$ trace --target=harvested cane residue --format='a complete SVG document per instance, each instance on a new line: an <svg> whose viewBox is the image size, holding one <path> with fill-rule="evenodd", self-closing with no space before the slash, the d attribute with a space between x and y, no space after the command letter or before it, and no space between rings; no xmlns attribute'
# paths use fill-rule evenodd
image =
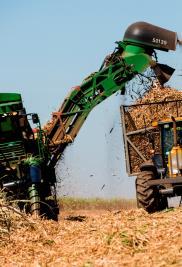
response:
<svg viewBox="0 0 182 267"><path fill-rule="evenodd" d="M30 224L21 217L19 217L19 221L17 227L10 229L9 235L0 246L0 266L53 266L62 266L60 267L73 266L87 267L96 266L126 266L130 267L135 266L141 267L182 266L182 208L177 209L160 212L150 215L141 209L114 211L91 212L87 211L78 211L64 212L59 222L40 220L33 221L29 218ZM85 218L82 220L71 219L69 218Z"/></svg>
<svg viewBox="0 0 182 267"><path fill-rule="evenodd" d="M130 109L132 117L135 118L135 123L137 128L142 128L146 127L151 126L151 122L156 119L160 120L164 118L170 118L172 114L173 116L177 116L176 111L176 104L177 103L173 102L170 104L167 103L167 101L178 100L182 100L182 91L177 90L173 88L156 86L152 88L144 95L144 96L136 101L135 104L143 104L156 103L156 105L150 105L134 107ZM182 115L182 107L178 107L178 116ZM157 104L161 102L164 102L160 104Z"/></svg>

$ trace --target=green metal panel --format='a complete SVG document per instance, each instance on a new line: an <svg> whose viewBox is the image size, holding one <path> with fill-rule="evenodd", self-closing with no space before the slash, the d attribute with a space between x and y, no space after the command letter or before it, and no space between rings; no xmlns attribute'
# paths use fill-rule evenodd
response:
<svg viewBox="0 0 182 267"><path fill-rule="evenodd" d="M0 93L0 104L6 102L13 102L20 101L20 102L22 101L21 96L21 94L15 93Z"/></svg>
<svg viewBox="0 0 182 267"><path fill-rule="evenodd" d="M21 100L21 95L17 93L0 93L0 114L8 113L11 112L19 110L23 108L22 99Z"/></svg>
<svg viewBox="0 0 182 267"><path fill-rule="evenodd" d="M4 121L0 122L0 128L1 132L5 133L4 132L12 131L12 135L15 129L13 127L11 120L11 118L6 118L6 121Z"/></svg>
<svg viewBox="0 0 182 267"><path fill-rule="evenodd" d="M139 73L143 72L145 69L151 65L152 65L152 58L147 54L143 48L134 46L132 45L128 45L127 47L126 45L125 53L124 51L123 56L127 65L133 66L133 71L135 71Z"/></svg>

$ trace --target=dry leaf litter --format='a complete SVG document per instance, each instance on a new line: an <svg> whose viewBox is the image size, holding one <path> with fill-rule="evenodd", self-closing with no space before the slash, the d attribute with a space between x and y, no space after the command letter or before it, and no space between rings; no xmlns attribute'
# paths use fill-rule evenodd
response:
<svg viewBox="0 0 182 267"><path fill-rule="evenodd" d="M49 266L53 267L59 266L63 267L72 266L79 267L104 266L151 267L182 266L182 208L175 208L177 209L157 213L150 215L141 209L113 211L91 211L71 211L62 213L59 222L40 220L34 220L28 216L26 221L19 215L15 215L19 218L10 217L12 218L14 226L10 231L8 236L1 242L0 249L0 266L8 267L11 266L23 266L38 267ZM82 220L73 219L78 217L82 218Z"/></svg>
<svg viewBox="0 0 182 267"><path fill-rule="evenodd" d="M113 211L73 211L62 212L58 222L43 220L35 220L31 217L21 214L15 209L11 209L1 202L0 209L0 266L9 267L21 267L25 266L36 267L57 267L78 266L82 267L103 266L108 267L112 266L141 267L164 267L169 266L178 267L182 266L182 208L178 208L157 213L150 215L141 209ZM182 93L174 89L168 88L155 88L155 90L150 90L142 99L137 101L144 103L150 101L152 102L167 99L182 99ZM133 118L141 116L138 112L136 107ZM162 118L166 110L160 110L160 112ZM137 126L142 128L143 118L141 117L141 124ZM146 117L149 110L143 110ZM74 219L80 217L80 220Z"/></svg>

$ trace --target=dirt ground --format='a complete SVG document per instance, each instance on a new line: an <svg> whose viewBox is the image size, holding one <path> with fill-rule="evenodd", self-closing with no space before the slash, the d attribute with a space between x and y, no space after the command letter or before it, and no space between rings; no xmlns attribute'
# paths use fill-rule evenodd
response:
<svg viewBox="0 0 182 267"><path fill-rule="evenodd" d="M77 267L98 267L102 266L107 267L113 266L142 267L151 267L182 266L182 208L177 208L150 215L140 209L105 211L107 210L75 210L62 212L58 222L42 220L34 220L29 216L26 221L18 216L15 224L9 234L2 236L0 247L0 266L9 267L13 266L48 267L60 267L74 266Z"/></svg>

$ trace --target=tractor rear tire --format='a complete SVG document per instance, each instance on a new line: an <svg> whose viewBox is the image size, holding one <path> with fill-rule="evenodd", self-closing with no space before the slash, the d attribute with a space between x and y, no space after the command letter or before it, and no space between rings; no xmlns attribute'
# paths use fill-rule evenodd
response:
<svg viewBox="0 0 182 267"><path fill-rule="evenodd" d="M156 186L152 186L148 185L148 181L154 179L153 176L153 172L151 171L143 171L141 172L140 172L136 180L136 191L137 201L137 205L139 208L143 208L145 210L149 213L152 213L161 210L160 203L160 198L158 190Z"/></svg>

